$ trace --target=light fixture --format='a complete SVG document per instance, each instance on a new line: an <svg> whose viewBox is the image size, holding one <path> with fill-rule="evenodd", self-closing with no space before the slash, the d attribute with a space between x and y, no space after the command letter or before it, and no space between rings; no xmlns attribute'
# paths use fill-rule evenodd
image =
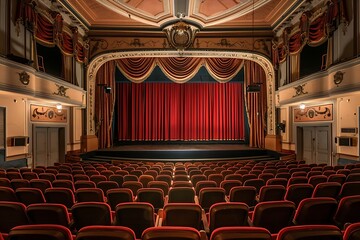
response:
<svg viewBox="0 0 360 240"><path fill-rule="evenodd" d="M302 102L299 106L300 109L303 110L306 108L306 105L303 103Z"/></svg>
<svg viewBox="0 0 360 240"><path fill-rule="evenodd" d="M188 15L189 1L187 0L174 0L174 13L176 17L181 19Z"/></svg>
<svg viewBox="0 0 360 240"><path fill-rule="evenodd" d="M61 112L63 107L62 104L58 103L57 105L56 103L56 108L58 112Z"/></svg>

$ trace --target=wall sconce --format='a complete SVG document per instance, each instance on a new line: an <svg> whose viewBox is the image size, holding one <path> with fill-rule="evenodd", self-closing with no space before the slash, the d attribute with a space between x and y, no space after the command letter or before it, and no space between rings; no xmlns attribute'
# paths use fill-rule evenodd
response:
<svg viewBox="0 0 360 240"><path fill-rule="evenodd" d="M56 103L56 108L58 112L61 112L63 107L62 104L58 103L57 105Z"/></svg>
<svg viewBox="0 0 360 240"><path fill-rule="evenodd" d="M303 110L306 108L306 105L303 103L302 102L299 106L300 109Z"/></svg>

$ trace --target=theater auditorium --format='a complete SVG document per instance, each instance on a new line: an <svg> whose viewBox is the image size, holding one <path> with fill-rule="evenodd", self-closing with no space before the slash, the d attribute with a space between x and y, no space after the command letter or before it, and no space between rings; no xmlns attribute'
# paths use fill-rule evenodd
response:
<svg viewBox="0 0 360 240"><path fill-rule="evenodd" d="M0 0L0 240L231 240L238 239L279 240L360 240L360 163L359 159L360 95L360 2L355 0L45 0Z"/></svg>

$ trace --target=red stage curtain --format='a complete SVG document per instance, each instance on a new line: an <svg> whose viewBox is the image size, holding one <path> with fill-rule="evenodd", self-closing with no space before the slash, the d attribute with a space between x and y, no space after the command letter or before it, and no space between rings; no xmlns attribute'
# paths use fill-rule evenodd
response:
<svg viewBox="0 0 360 240"><path fill-rule="evenodd" d="M245 137L244 129L243 88L243 83L187 83L183 84L171 83L117 83L118 109L118 135L120 141L173 141L177 140L188 141L231 140L243 140Z"/></svg>

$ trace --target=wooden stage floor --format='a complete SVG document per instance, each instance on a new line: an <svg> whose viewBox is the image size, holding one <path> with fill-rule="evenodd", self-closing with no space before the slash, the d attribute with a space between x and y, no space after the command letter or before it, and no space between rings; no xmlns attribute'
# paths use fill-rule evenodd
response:
<svg viewBox="0 0 360 240"><path fill-rule="evenodd" d="M106 149L102 149L84 154L81 159L94 161L117 160L140 161L192 161L215 160L225 160L248 159L271 160L275 160L280 158L280 153L264 149L254 148L249 147L247 144L225 143L193 143L195 144L189 143L171 143L151 144L147 143L145 144L125 144Z"/></svg>
<svg viewBox="0 0 360 240"><path fill-rule="evenodd" d="M209 144L192 144L188 143L180 144L175 144L132 144L117 146L111 148L105 149L101 149L101 151L172 151L176 150L177 151L194 151L217 150L260 150L257 148L252 148L245 144L229 144L225 143L223 144L219 143Z"/></svg>

